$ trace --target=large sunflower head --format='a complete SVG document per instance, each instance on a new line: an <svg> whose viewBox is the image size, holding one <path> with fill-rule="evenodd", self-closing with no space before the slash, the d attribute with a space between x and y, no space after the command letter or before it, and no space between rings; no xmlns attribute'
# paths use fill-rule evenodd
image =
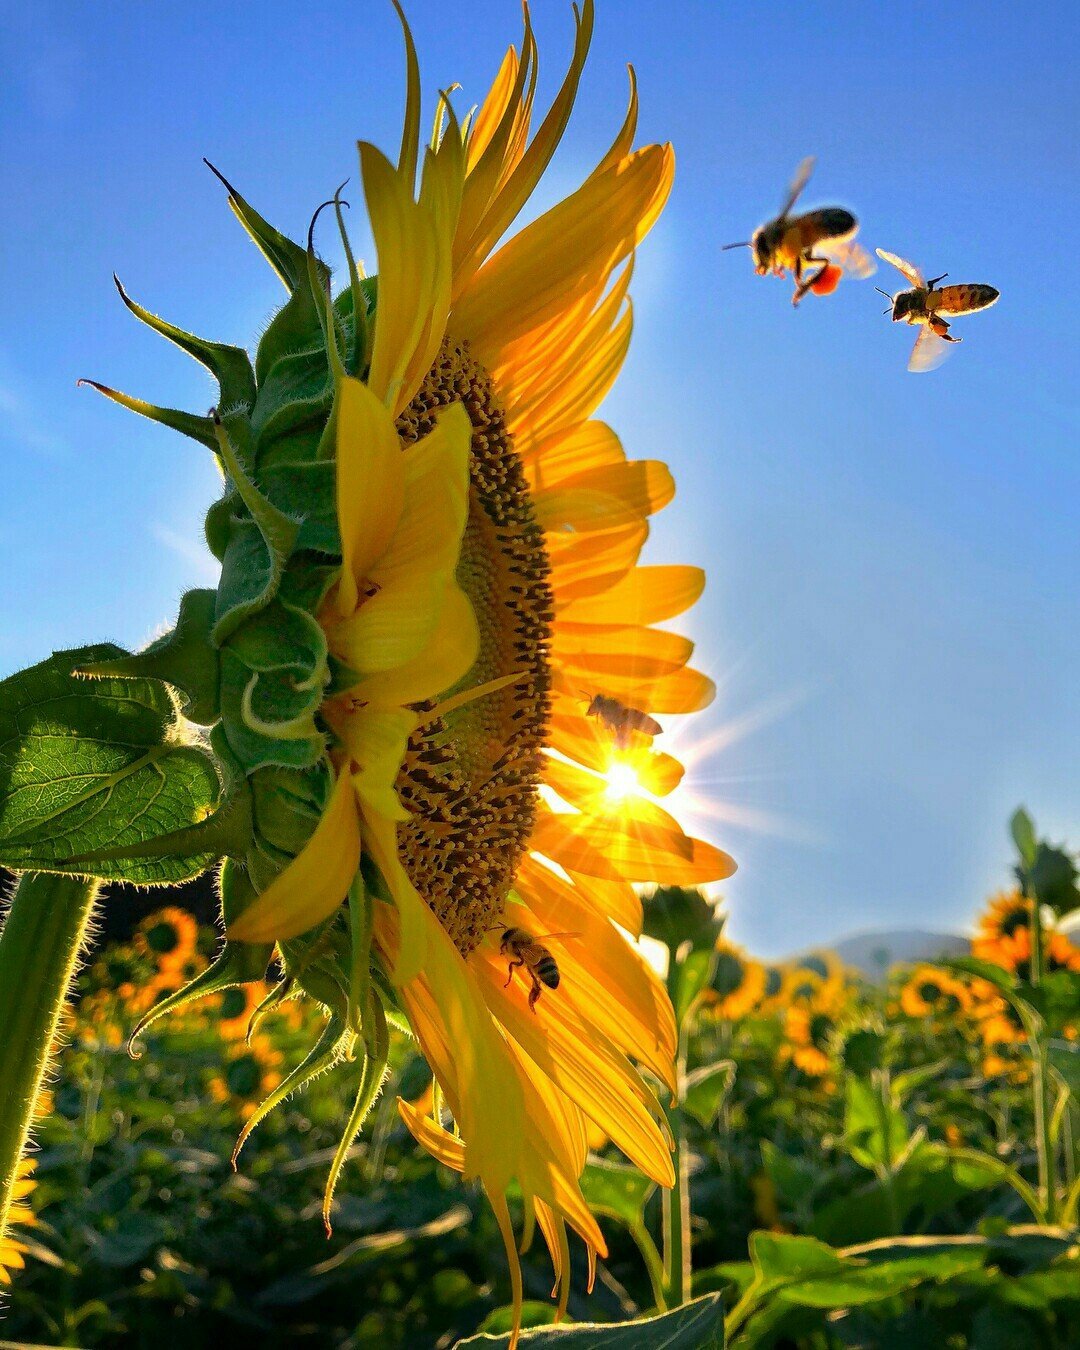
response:
<svg viewBox="0 0 1080 1350"><path fill-rule="evenodd" d="M629 459L613 429L594 416L624 361L632 327L628 292L635 250L662 210L673 176L670 146L635 148L637 90L609 148L575 192L506 239L549 163L570 116L592 32L592 1L583 3L565 79L543 117L535 109L537 51L529 20L475 114L461 120L443 95L430 140L421 144L419 66L406 26L408 83L402 143L392 158L362 141L359 166L376 251L377 276L361 276L334 204L348 263L347 285L335 296L325 264L268 225L229 184L230 203L285 283L291 298L265 332L252 370L203 344L198 354L222 379L222 403L209 419L194 419L105 392L214 446L226 475L226 493L207 518L207 537L224 563L218 595L186 606L186 651L201 622L218 665L213 699L186 689L188 714L209 724L226 783L244 785L206 828L230 839L221 890L229 943L186 997L261 977L275 943L284 972L282 996L303 990L330 1009L330 1022L304 1073L363 1052L364 1073L327 1194L384 1076L388 1014L407 1017L439 1084L431 1113L400 1103L409 1130L438 1158L486 1186L510 1255L516 1304L522 1295L505 1192L515 1184L548 1243L566 1299L568 1223L596 1254L604 1241L579 1189L590 1126L601 1131L661 1185L674 1177L662 1109L638 1067L671 1084L675 1023L663 986L626 936L641 933L639 882L691 886L730 875L730 857L686 833L659 801L680 782L682 765L654 743L669 718L705 707L714 685L688 665L692 643L660 626L688 608L703 590L700 568L638 565L652 514L670 502L674 484L663 462ZM245 1129L303 1080L289 1075Z"/></svg>
<svg viewBox="0 0 1080 1350"><path fill-rule="evenodd" d="M900 992L900 1004L903 1011L910 1017L940 1017L951 1018L971 1008L971 994L963 983L939 968L929 964L916 967L909 975Z"/></svg>

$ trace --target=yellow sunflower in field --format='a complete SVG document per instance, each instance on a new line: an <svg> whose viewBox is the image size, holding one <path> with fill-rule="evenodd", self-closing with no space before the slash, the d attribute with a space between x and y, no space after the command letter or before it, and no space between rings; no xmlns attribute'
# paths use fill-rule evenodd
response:
<svg viewBox="0 0 1080 1350"><path fill-rule="evenodd" d="M719 1019L734 1022L744 1017L761 1003L766 991L767 977L765 967L748 956L742 948L721 938L717 944L717 968L710 988L706 993L703 1004L704 1011Z"/></svg>
<svg viewBox="0 0 1080 1350"><path fill-rule="evenodd" d="M972 944L972 952L978 958L989 961L1015 973L1025 980L1030 980L1032 948L1031 935L1032 901L1017 891L993 897L980 919ZM1065 934L1043 929L1043 964L1047 973L1059 970L1080 970L1080 951Z"/></svg>
<svg viewBox="0 0 1080 1350"><path fill-rule="evenodd" d="M320 616L332 653L356 678L323 706L337 782L311 841L229 930L232 937L265 942L303 933L338 909L366 854L388 888L375 907L375 944L438 1082L455 1127L401 1103L407 1127L434 1156L486 1186L510 1256L516 1305L522 1292L505 1192L516 1181L551 1250L566 1301L568 1223L596 1254L605 1243L579 1189L590 1120L658 1183L674 1180L662 1109L634 1062L671 1085L676 1028L661 982L620 930L640 934L643 911L633 883L693 885L731 874L729 856L691 836L655 801L678 783L682 767L636 728L585 716L596 694L648 716L697 711L714 697L712 681L687 666L693 644L657 625L684 611L702 593L703 573L692 566L638 566L651 515L672 499L672 475L659 460L629 460L613 430L592 415L618 375L631 334L628 288L635 249L663 208L674 172L670 146L634 149L637 93L611 147L577 190L500 245L546 168L570 116L593 27L593 4L586 0L577 22L573 61L552 105L532 135L537 53L527 14L520 53L511 47L482 106L462 129L444 99L431 145L420 156L418 70L407 30L409 80L402 147L396 163L362 142L361 172L378 258L378 289L366 383L340 374L335 392L337 503L344 566ZM508 925L546 936L562 981L530 1007L527 969L509 979L497 933Z"/></svg>
<svg viewBox="0 0 1080 1350"><path fill-rule="evenodd" d="M212 1076L207 1087L213 1100L229 1105L245 1121L253 1115L259 1102L281 1082L280 1066L283 1056L266 1036L254 1035L249 1045L243 1041L235 1041L228 1046L220 1073Z"/></svg>
<svg viewBox="0 0 1080 1350"><path fill-rule="evenodd" d="M972 1002L970 990L961 982L933 965L922 965L913 970L901 989L900 1004L904 1013L911 1017L954 1017L969 1010Z"/></svg>
<svg viewBox="0 0 1080 1350"><path fill-rule="evenodd" d="M145 917L138 926L133 937L132 944L136 952L149 958L155 962L159 970L182 970L195 955L198 941L198 925L193 915L177 906L167 906Z"/></svg>
<svg viewBox="0 0 1080 1350"><path fill-rule="evenodd" d="M18 1174L12 1188L11 1203L6 1216L6 1233L0 1236L0 1287L12 1284L12 1271L25 1267L24 1254L27 1250L26 1244L11 1236L10 1230L16 1227L28 1228L34 1226L37 1220L30 1202L30 1197L36 1185L32 1173L36 1164L32 1159L24 1158L18 1163Z"/></svg>

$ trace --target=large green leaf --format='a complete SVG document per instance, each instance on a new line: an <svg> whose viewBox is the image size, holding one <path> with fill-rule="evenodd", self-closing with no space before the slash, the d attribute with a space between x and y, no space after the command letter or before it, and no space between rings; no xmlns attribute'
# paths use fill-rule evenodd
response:
<svg viewBox="0 0 1080 1350"><path fill-rule="evenodd" d="M581 1187L586 1200L592 1210L612 1216L631 1228L641 1223L644 1206L656 1188L655 1183L635 1169L601 1159L596 1159L587 1164L581 1179Z"/></svg>
<svg viewBox="0 0 1080 1350"><path fill-rule="evenodd" d="M202 821L217 803L219 784L212 760L201 744L183 740L177 729L176 709L164 684L144 677L91 679L72 675L74 669L127 656L110 643L61 653L0 683L0 864L12 869L78 873L145 884L176 882L198 874L212 862L212 855L114 860L80 865L72 859L104 850L129 849Z"/></svg>
<svg viewBox="0 0 1080 1350"><path fill-rule="evenodd" d="M593 1324L540 1328L522 1333L519 1344L531 1347L554 1347L558 1350L724 1350L723 1306L720 1295L712 1294L695 1300L674 1311L655 1318L610 1325ZM458 1342L455 1350L506 1350L510 1343L509 1335L494 1336L482 1334Z"/></svg>

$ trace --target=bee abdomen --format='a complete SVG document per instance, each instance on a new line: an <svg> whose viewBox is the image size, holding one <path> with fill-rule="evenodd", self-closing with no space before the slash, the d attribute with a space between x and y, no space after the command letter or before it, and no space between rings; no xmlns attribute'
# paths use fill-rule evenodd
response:
<svg viewBox="0 0 1080 1350"><path fill-rule="evenodd" d="M560 981L560 975L556 961L550 954L545 954L536 964L535 969L537 976L546 987L553 989L558 988Z"/></svg>
<svg viewBox="0 0 1080 1350"><path fill-rule="evenodd" d="M970 283L950 285L942 289L942 298L938 308L953 313L967 313L983 309L993 304L999 298L1000 292L990 285Z"/></svg>
<svg viewBox="0 0 1080 1350"><path fill-rule="evenodd" d="M821 208L814 214L824 237L829 238L840 238L853 232L857 226L857 221L853 214L845 209L837 207Z"/></svg>

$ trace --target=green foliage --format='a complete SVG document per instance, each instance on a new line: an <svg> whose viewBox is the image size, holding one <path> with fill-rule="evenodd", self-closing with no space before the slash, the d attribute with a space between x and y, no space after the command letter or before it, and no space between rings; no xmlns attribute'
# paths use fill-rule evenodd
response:
<svg viewBox="0 0 1080 1350"><path fill-rule="evenodd" d="M99 662L114 664L127 656L120 648L102 645L59 654L0 683L0 863L13 869L97 874L147 884L174 882L196 875L212 862L212 854L195 852L160 857L133 855L127 861L80 865L80 856L110 849L137 850L158 836L197 825L216 805L220 784L211 758L201 744L182 733L173 700L160 682L144 678L82 678L72 671Z"/></svg>
<svg viewBox="0 0 1080 1350"><path fill-rule="evenodd" d="M537 1330L522 1334L520 1344L542 1348L550 1346L570 1350L643 1350L647 1347L662 1347L666 1350L724 1350L723 1303L715 1296L705 1296L657 1318L634 1320L617 1326L585 1325ZM458 1343L457 1350L506 1350L510 1337L481 1334Z"/></svg>

